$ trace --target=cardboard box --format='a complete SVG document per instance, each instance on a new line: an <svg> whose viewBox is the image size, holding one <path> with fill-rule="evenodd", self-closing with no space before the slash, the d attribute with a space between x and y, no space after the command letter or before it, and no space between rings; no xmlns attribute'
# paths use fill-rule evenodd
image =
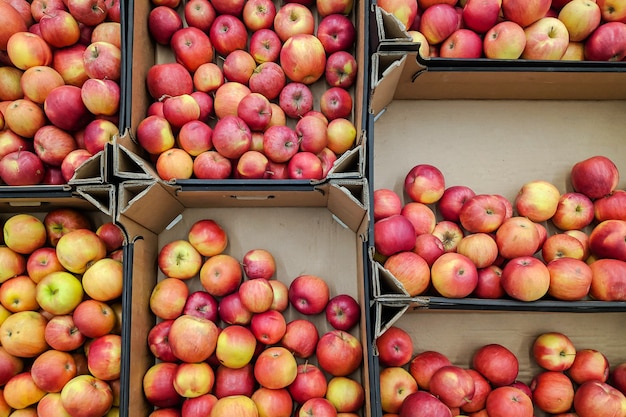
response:
<svg viewBox="0 0 626 417"><path fill-rule="evenodd" d="M372 190L387 188L394 190L407 201L403 189L404 177L414 165L425 163L432 164L443 172L447 185L468 185L477 193L499 193L512 201L523 184L538 179L550 181L562 192L573 191L568 178L573 164L594 155L606 155L614 161L621 172L626 172L626 154L620 150L626 123L619 117L626 109L626 102L611 98L623 98L623 91L615 85L612 89L605 85L623 77L618 72L608 72L598 84L599 73L527 71L513 72L468 68L431 69L419 67L420 61L416 54L385 49L374 54L372 68L372 88L370 92ZM408 330L414 340L414 354L426 350L437 350L447 355L456 365L469 366L472 353L485 343L500 343L511 349L520 360L520 380L527 383L540 368L531 360L529 348L536 336L545 331L560 331L571 337L577 348L595 348L606 354L612 366L626 360L623 332L618 330L626 317L626 303L584 300L579 302L561 302L546 299L530 303L511 300L450 299L429 295L410 298L397 280L374 259L374 250L370 248L374 320L372 338L376 338L392 325ZM378 373L380 365L375 361L374 372ZM380 389L377 380L373 382L373 389ZM626 187L623 178L617 188ZM546 222L550 233L555 230Z"/></svg>
<svg viewBox="0 0 626 417"><path fill-rule="evenodd" d="M392 99L524 99L569 100L613 100L626 98L626 62L559 61L475 59L454 59L422 57L416 52L419 45L407 41L407 36L398 19L373 5L373 22L376 26L378 35L371 46L372 56L372 66L370 112L376 114ZM397 78L397 87L389 89L386 84L389 77ZM386 71L395 73L390 76ZM390 60L390 54L396 58Z"/></svg>
<svg viewBox="0 0 626 417"><path fill-rule="evenodd" d="M225 252L239 259L251 248L265 248L273 254L277 263L276 278L288 284L300 274L309 273L323 277L329 284L331 294L348 293L360 301L362 308L361 324L352 332L363 342L364 366L354 377L361 380L367 393L373 392L369 389L369 366L371 347L368 343L369 321L365 260L368 219L367 213L368 197L366 182L327 183L317 186L319 191L304 193L278 191L273 198L255 190L222 191L207 187L189 191L160 182L128 181L120 184L119 207L119 220L131 236L132 270L132 324L129 396L134 399L128 410L128 416L147 415L152 407L143 399L142 378L147 369L156 362L147 345L147 333L157 320L149 309L149 299L153 286L164 277L157 267L158 252L164 244L176 238L185 238L190 226L199 219L214 219L225 229L229 238L229 245ZM318 327L320 334L330 329L321 314L310 318ZM194 277L189 283L190 289L202 289L198 279ZM299 315L291 308L285 313L288 321ZM368 415L369 399L362 415Z"/></svg>
<svg viewBox="0 0 626 417"><path fill-rule="evenodd" d="M153 101L146 88L146 76L150 67L156 63L173 62L174 56L170 49L161 45L156 45L152 40L148 31L147 18L153 4L146 0L136 0L129 2L130 39L126 49L127 59L130 63L127 90L128 113L123 120L127 123L123 135L115 142L118 149L113 160L113 174L120 179L151 179L158 178L150 157L135 140L136 128L146 115L147 108ZM358 62L358 73L354 86L350 89L353 99L353 112L351 118L357 130L356 146L342 155L328 174L327 179L360 178L365 177L364 166L366 139L365 122L367 115L366 99L364 86L369 75L369 54L367 50L368 45L369 27L365 21L367 2L355 0L351 15L357 31L357 36L353 52ZM319 110L319 98L324 90L328 88L323 78L310 86L315 98L314 107ZM247 180L248 183L258 182L275 185L271 180ZM220 66L223 58L216 55L215 62ZM200 182L216 184L223 181L204 180ZM185 180L171 182L185 184ZM314 17L319 20L313 6ZM287 123L295 125L295 121L291 120ZM227 183L233 183L233 180L223 180Z"/></svg>
<svg viewBox="0 0 626 417"><path fill-rule="evenodd" d="M114 221L114 203L115 188L112 184L102 185L80 185L73 188L66 185L62 186L56 186L8 187L0 193L0 222L3 223L14 215L24 213L33 215L43 221L47 213L57 208L70 208L78 210L88 217L94 231L102 224ZM129 404L128 387L129 376L128 371L130 341L130 318L126 313L130 308L130 286L124 281L124 291L120 299L113 300L111 304L121 303L123 320L121 324L122 349L120 385L120 410L127 409ZM124 269L130 266L126 250L129 246L125 243L123 255L124 259Z"/></svg>

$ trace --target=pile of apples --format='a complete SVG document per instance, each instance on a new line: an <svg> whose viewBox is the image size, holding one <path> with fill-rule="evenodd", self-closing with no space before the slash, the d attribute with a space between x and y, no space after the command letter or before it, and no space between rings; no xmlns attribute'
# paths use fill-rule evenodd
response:
<svg viewBox="0 0 626 417"><path fill-rule="evenodd" d="M325 178L338 157L355 145L357 130L352 120L354 105L351 90L357 75L357 62L353 52L356 39L356 28L350 16L353 11L353 0L307 0L287 2L278 6L271 0L193 0L183 3L179 0L152 0L153 7L147 19L149 31L156 44L173 54L172 62L158 62L148 70L146 84L152 102L136 130L136 140L155 163L156 172L163 180L196 178L201 179L320 179Z"/></svg>
<svg viewBox="0 0 626 417"><path fill-rule="evenodd" d="M3 222L3 243L0 247L0 392L0 415L93 417L100 416L114 417L119 415L122 302L121 298L123 286L122 247L125 238L122 229L112 222L105 222L96 227L84 213L72 208L56 208L40 218L28 213L14 214Z"/></svg>
<svg viewBox="0 0 626 417"><path fill-rule="evenodd" d="M446 188L443 173L433 165L419 164L412 168L405 177L404 190L409 201L405 204L397 193L388 189L375 189L373 199L375 256L395 277L411 297L429 292L450 298L508 298L523 301L534 301L545 298L567 301L593 299L603 301L626 301L626 191L618 189L619 172L615 164L605 156L597 155L573 164L569 178L573 190L563 193L553 184L544 180L530 181L522 185L513 202L498 194L476 194L469 186L457 185Z"/></svg>
<svg viewBox="0 0 626 417"><path fill-rule="evenodd" d="M514 353L502 344L492 343L480 346L472 354L467 365L455 365L443 352L432 350L422 351L414 355L412 337L400 327L392 326L375 341L382 369L380 373L380 398L383 415L405 417L532 417L538 412L561 417L613 417L626 415L626 363L621 363L611 368L606 356L600 351L592 348L577 348L568 336L559 332L549 332L538 334L529 348L531 359L542 369L527 383L518 379L520 364Z"/></svg>
<svg viewBox="0 0 626 417"><path fill-rule="evenodd" d="M2 0L0 4L0 178L5 185L55 185L67 183L80 165L97 153L118 134L121 62L121 32L119 0Z"/></svg>
<svg viewBox="0 0 626 417"><path fill-rule="evenodd" d="M363 360L363 347L360 339L351 333L359 325L361 310L359 303L349 294L332 295L328 283L316 275L300 275L287 284L276 278L276 260L268 250L255 248L247 251L240 260L227 253L228 235L221 225L211 219L200 219L191 226L186 237L168 242L158 251L158 268L165 276L155 284L148 303L157 320L147 336L148 347L156 362L143 375L143 388L146 399L155 408L151 416L215 417L228 416L252 417L331 416L357 417L364 406L365 390L358 376Z"/></svg>
<svg viewBox="0 0 626 417"><path fill-rule="evenodd" d="M504 59L592 61L622 61L626 56L626 4L617 0L418 0L380 0L376 3L384 10L396 16L414 41L421 43L420 52L422 57Z"/></svg>

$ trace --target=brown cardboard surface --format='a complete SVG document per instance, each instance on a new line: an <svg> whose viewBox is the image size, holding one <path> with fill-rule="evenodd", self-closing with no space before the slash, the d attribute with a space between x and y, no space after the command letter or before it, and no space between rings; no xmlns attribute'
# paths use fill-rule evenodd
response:
<svg viewBox="0 0 626 417"><path fill-rule="evenodd" d="M121 195L128 191L130 204L120 214L119 221L126 229L133 243L132 292L132 316L130 396L137 400L130 403L129 416L147 415L151 408L143 399L142 376L154 361L148 349L147 334L156 321L149 309L149 297L155 283L164 277L157 267L158 250L168 242L178 238L185 238L191 225L199 219L214 219L227 231L229 244L225 252L240 259L251 248L265 248L273 254L277 263L276 278L288 284L300 274L315 274L325 279L329 284L331 294L348 293L361 302L362 318L360 326L352 332L362 340L364 351L364 368L352 376L361 380L367 391L369 387L366 342L365 316L367 304L364 299L364 261L362 257L363 240L366 235L367 219L365 206L359 199L367 196L345 189L357 186L346 183L344 188L328 185L323 204L295 207L259 206L253 201L246 206L215 206L206 203L214 200L210 197L203 198L203 192L172 194L169 186L156 182L149 184L135 180L121 185ZM317 325L320 334L330 329L322 314L308 318ZM188 281L190 289L197 290L202 288L197 278ZM286 314L287 320L295 318L298 314L291 307ZM369 404L364 409L365 416L368 412Z"/></svg>
<svg viewBox="0 0 626 417"><path fill-rule="evenodd" d="M511 350L518 358L520 365L519 380L529 384L534 375L540 371L540 367L533 361L531 353L532 344L537 336L544 332L555 331L566 334L572 341L577 349L595 348L607 356L611 367L626 361L626 333L622 330L626 313L608 313L604 314L586 313L551 313L529 312L509 313L452 311L446 312L420 311L413 314L405 314L395 324L410 333L414 344L414 354L427 350L436 350L446 355L456 365L467 367L471 366L471 356L480 346L491 343L499 343Z"/></svg>
<svg viewBox="0 0 626 417"><path fill-rule="evenodd" d="M133 10L132 41L132 64L130 94L131 98L130 115L130 127L123 134L116 138L116 146L123 146L125 150L117 150L117 152L129 151L136 154L144 160L145 164L138 166L115 162L121 160L114 159L114 174L122 178L126 178L146 174L155 176L154 167L146 168L146 164L151 166L150 157L138 144L135 139L136 128L146 115L147 108L152 102L146 87L146 76L150 67L156 63L173 62L175 58L169 48L161 45L155 45L148 32L147 17L152 7L152 2L145 0L137 0L132 3ZM345 177L347 173L352 177L363 177L363 163L366 132L363 117L363 107L366 89L361 87L365 86L366 75L365 66L366 52L365 31L367 2L355 1L351 15L357 31L357 36L353 53L357 60L358 67L357 78L354 85L350 90L353 97L353 112L351 118L357 130L355 149L346 153L340 157L329 177L338 178ZM328 87L323 78L310 86L315 98L314 108L319 110L319 97ZM222 65L223 57L216 56L214 60L217 64ZM125 168L131 168L131 172L126 172ZM313 8L314 16L318 19L317 14ZM296 124L293 120L288 122Z"/></svg>
<svg viewBox="0 0 626 417"><path fill-rule="evenodd" d="M606 155L614 161L621 172L626 172L626 154L623 149L626 120L622 116L626 110L626 101L536 101L394 100L374 124L373 188L390 188L401 193L405 175L416 164L427 163L438 167L445 176L446 185L468 185L478 193L500 193L511 200L525 182L538 179L550 181L563 192L570 191L569 174L574 163L595 155ZM626 176L623 175L618 188L626 188Z"/></svg>

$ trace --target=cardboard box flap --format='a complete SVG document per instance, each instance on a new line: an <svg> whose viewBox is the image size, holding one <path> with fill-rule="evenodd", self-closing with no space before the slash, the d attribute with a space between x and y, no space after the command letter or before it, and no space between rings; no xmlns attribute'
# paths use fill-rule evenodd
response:
<svg viewBox="0 0 626 417"><path fill-rule="evenodd" d="M462 99L573 100L622 100L626 98L626 67L624 62L594 62L502 60L477 59L473 60L460 60L440 58L422 58L416 51L406 51L408 62L404 67L395 90L394 99Z"/></svg>
<svg viewBox="0 0 626 417"><path fill-rule="evenodd" d="M118 216L127 218L149 230L154 233L158 233L163 230L183 211L184 207L175 197L171 188L158 181L149 182L128 180L119 184L118 207Z"/></svg>
<svg viewBox="0 0 626 417"><path fill-rule="evenodd" d="M396 321L401 317L402 317L409 307L408 303L400 301L392 302L394 301L376 301L374 304L374 311L375 317L373 338L374 340L384 333L389 327L393 326Z"/></svg>
<svg viewBox="0 0 626 417"><path fill-rule="evenodd" d="M367 233L368 217L367 208L369 204L369 193L367 185L367 179L351 181L347 180L341 181L329 181L327 190L328 194L328 208L333 214L334 218L346 227L358 234L362 241L367 241Z"/></svg>
<svg viewBox="0 0 626 417"><path fill-rule="evenodd" d="M109 216L113 217L116 213L116 209L115 186L112 184L103 184L99 185L80 185L76 187L76 193L95 206L101 211Z"/></svg>
<svg viewBox="0 0 626 417"><path fill-rule="evenodd" d="M360 138L356 146L352 149L345 152L337 158L327 175L327 179L356 178L363 178L365 175L365 158L366 132L364 129L359 136Z"/></svg>
<svg viewBox="0 0 626 417"><path fill-rule="evenodd" d="M374 257L375 247L370 247L369 255L372 266L372 295L375 300L394 300L403 301L406 303L410 302L411 297L404 287L401 282L396 279L391 272L385 269L383 265L375 260Z"/></svg>
<svg viewBox="0 0 626 417"><path fill-rule="evenodd" d="M414 44L411 37L404 28L402 23L396 16L377 6L374 6L374 12L379 43L377 47L378 50L386 49L386 43L396 48L400 45L404 45L408 46Z"/></svg>
<svg viewBox="0 0 626 417"><path fill-rule="evenodd" d="M106 149L93 155L77 168L72 178L67 183L72 186L83 184L102 184L108 181L106 169L107 163L107 153Z"/></svg>
<svg viewBox="0 0 626 417"><path fill-rule="evenodd" d="M377 117L394 98L399 81L408 58L407 54L395 52L377 52L372 55L371 82L371 88L369 106L369 112Z"/></svg>
<svg viewBox="0 0 626 417"><path fill-rule="evenodd" d="M123 180L129 179L130 180L153 180L159 178L152 166L148 163L134 151L130 149L123 143L118 143L113 153L112 162L113 177ZM130 138L130 135L125 136Z"/></svg>

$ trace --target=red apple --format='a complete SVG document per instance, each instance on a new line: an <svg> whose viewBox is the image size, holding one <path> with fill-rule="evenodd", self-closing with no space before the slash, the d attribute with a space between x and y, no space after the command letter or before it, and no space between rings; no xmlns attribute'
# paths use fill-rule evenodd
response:
<svg viewBox="0 0 626 417"><path fill-rule="evenodd" d="M296 379L286 388L295 402L301 405L309 399L317 397L324 397L327 389L327 382L326 377L321 369L312 363L306 362L298 365Z"/></svg>
<svg viewBox="0 0 626 417"><path fill-rule="evenodd" d="M285 41L280 52L280 64L287 78L294 82L299 82L309 85L320 79L324 74L326 63L326 54L323 45L314 35L302 33L293 36Z"/></svg>
<svg viewBox="0 0 626 417"><path fill-rule="evenodd" d="M316 354L320 368L325 371L334 376L345 376L349 375L360 367L363 359L362 345L359 339L349 333L339 330L331 330L320 337L316 347Z"/></svg>
<svg viewBox="0 0 626 417"><path fill-rule="evenodd" d="M186 284L183 280L176 278L171 278L167 277L157 282L153 288L150 296L149 303L150 310L158 317L164 320L173 319L179 316L182 312L189 294L189 290Z"/></svg>
<svg viewBox="0 0 626 417"><path fill-rule="evenodd" d="M451 35L455 31L459 28L461 18L461 14L457 12L452 5L444 3L439 3L427 8L422 12L420 20L419 30L426 38L430 45L436 45L441 43Z"/></svg>
<svg viewBox="0 0 626 417"><path fill-rule="evenodd" d="M431 165L425 164L419 164L410 169L405 178L404 183L404 190L412 201L420 202L426 204L436 203L441 197L445 189L445 181L442 172L437 168Z"/></svg>
<svg viewBox="0 0 626 417"><path fill-rule="evenodd" d="M418 5L416 1L403 1L383 0L377 3L378 7L390 14L392 14L400 23L403 27L403 29L409 29L412 25L418 13Z"/></svg>
<svg viewBox="0 0 626 417"><path fill-rule="evenodd" d="M477 269L473 262L466 256L455 252L449 252L442 255L434 262L431 268L431 281L436 291L444 297L453 298L462 298L471 294L474 290L478 281Z"/></svg>
<svg viewBox="0 0 626 417"><path fill-rule="evenodd" d="M271 389L280 389L285 388L291 384L295 379L297 375L297 363L295 358L286 348L279 346L273 346L265 349L258 356L254 365L254 375L256 380L264 387Z"/></svg>
<svg viewBox="0 0 626 417"><path fill-rule="evenodd" d="M533 405L530 397L519 388L508 386L501 386L494 389L487 398L485 409L490 417L533 417Z"/></svg>
<svg viewBox="0 0 626 417"><path fill-rule="evenodd" d="M510 259L521 256L529 256L534 254L539 247L540 237L534 222L525 217L519 216L515 216L505 220L496 232L495 236L500 255L506 259Z"/></svg>
<svg viewBox="0 0 626 417"><path fill-rule="evenodd" d="M593 277L592 268L582 260L563 257L565 258L555 259L547 264L548 270L550 274L550 285L548 294L559 300L566 300L570 301L583 299L588 295Z"/></svg>
<svg viewBox="0 0 626 417"><path fill-rule="evenodd" d="M350 294L339 294L329 299L325 309L325 315L326 319L333 328L340 330L349 331L358 324L361 316L361 311L359 303Z"/></svg>
<svg viewBox="0 0 626 417"><path fill-rule="evenodd" d="M626 55L626 23L613 21L599 25L589 36L585 41L584 50L584 56L586 60L595 61L621 61Z"/></svg>
<svg viewBox="0 0 626 417"><path fill-rule="evenodd" d="M606 258L617 259L622 261L626 261L626 241L623 239L626 234L626 221L622 220L605 220L595 226L589 235L589 246L592 254L599 258Z"/></svg>
<svg viewBox="0 0 626 417"><path fill-rule="evenodd" d="M270 28L262 28L252 33L250 37L248 50L258 64L262 64L268 62L275 62L279 57L282 46L282 42L276 32Z"/></svg>
<svg viewBox="0 0 626 417"><path fill-rule="evenodd" d="M198 317L187 315L182 315L173 320L169 333L168 338L174 355L181 360L187 362L197 362L206 360L215 351L218 335L218 328L212 321Z"/></svg>
<svg viewBox="0 0 626 417"><path fill-rule="evenodd" d="M303 314L312 315L321 313L325 309L330 297L328 284L319 276L305 274L297 277L289 284L289 300L291 305L298 311Z"/></svg>
<svg viewBox="0 0 626 417"><path fill-rule="evenodd" d="M452 413L449 407L445 405L442 401L430 393L423 391L418 391L407 396L399 410L398 417L407 417L411 416L416 417L451 417Z"/></svg>
<svg viewBox="0 0 626 417"><path fill-rule="evenodd" d="M548 413L555 414L566 412L570 410L572 406L574 397L574 387L572 382L568 376L561 372L555 371L545 371L534 376L531 382L530 387L532 391L532 402L541 410Z"/></svg>
<svg viewBox="0 0 626 417"><path fill-rule="evenodd" d="M299 358L307 358L313 355L319 338L318 331L314 324L307 320L303 319L295 319L287 323L285 333L280 341L280 345L286 348Z"/></svg>
<svg viewBox="0 0 626 417"><path fill-rule="evenodd" d="M227 14L219 14L215 19L209 31L209 37L211 42L217 53L224 57L234 50L241 49L245 49L247 44L248 38L247 30L242 20L233 15Z"/></svg>
<svg viewBox="0 0 626 417"><path fill-rule="evenodd" d="M183 309L182 314L196 315L196 316L205 318L214 322L218 321L218 300L206 291L199 290L189 294L187 298Z"/></svg>
<svg viewBox="0 0 626 417"><path fill-rule="evenodd" d="M500 199L491 194L480 194L467 198L459 212L459 220L462 226L468 231L474 233L480 232L485 233L489 233L497 230L505 219L506 212L506 208Z"/></svg>
<svg viewBox="0 0 626 417"><path fill-rule="evenodd" d="M475 32L469 29L462 28L455 31L441 43L439 50L439 56L442 58L457 58L474 59L481 58L483 53L483 39Z"/></svg>
<svg viewBox="0 0 626 417"><path fill-rule="evenodd" d="M322 18L318 23L316 35L322 43L327 54L330 55L335 52L342 51L349 51L353 45L356 38L356 29L350 18L342 14L332 14Z"/></svg>
<svg viewBox="0 0 626 417"><path fill-rule="evenodd" d="M274 23L274 19L277 11L273 2L269 0L254 0L245 2L242 12L242 18L247 29L254 33L262 29L271 29Z"/></svg>
<svg viewBox="0 0 626 417"><path fill-rule="evenodd" d="M606 196L616 189L619 179L619 171L613 162L605 156L598 155L578 162L573 165L571 170L570 177L574 190L583 194L593 200Z"/></svg>
<svg viewBox="0 0 626 417"><path fill-rule="evenodd" d="M599 259L590 264L592 272L592 280L589 294L593 299L608 301L622 301L626 299L626 293L624 285L623 275L626 270L626 262L613 259Z"/></svg>
<svg viewBox="0 0 626 417"><path fill-rule="evenodd" d="M251 145L251 130L239 116L228 115L218 120L214 127L212 137L213 145L218 152L224 156L231 159L238 159L244 152L248 151Z"/></svg>
<svg viewBox="0 0 626 417"><path fill-rule="evenodd" d="M593 417L591 416L603 417L623 413L626 408L626 398L620 391L609 385L600 381L590 381L584 383L577 388L574 398L574 408L578 417Z"/></svg>
<svg viewBox="0 0 626 417"><path fill-rule="evenodd" d="M492 59L518 59L524 51L526 43L526 36L523 28L518 24L512 21L505 20L497 24L487 31L483 40L483 49L486 57Z"/></svg>
<svg viewBox="0 0 626 417"><path fill-rule="evenodd" d="M159 100L165 96L177 96L183 94L190 94L193 90L193 80L191 75L187 69L181 64L173 62L171 63L158 63L150 67L146 76L146 84L150 95L154 100Z"/></svg>
<svg viewBox="0 0 626 417"><path fill-rule="evenodd" d="M354 55L346 51L336 51L328 56L327 59L324 76L327 83L331 86L335 87L350 88L355 82L357 74L358 64Z"/></svg>
<svg viewBox="0 0 626 417"><path fill-rule="evenodd" d="M382 334L376 339L376 345L378 352L378 357L381 365L392 367L398 366L403 366L410 362L413 354L413 342L410 334L401 328L396 326L391 326Z"/></svg>
<svg viewBox="0 0 626 417"><path fill-rule="evenodd" d="M459 215L461 208L467 200L475 195L475 193L470 187L461 185L457 185L446 188L437 203L437 207L443 219L448 221L459 222Z"/></svg>
<svg viewBox="0 0 626 417"><path fill-rule="evenodd" d="M284 335L286 331L286 322L284 317L278 310L267 310L265 312L254 314L250 323L250 328L258 342L268 345L272 345L278 343Z"/></svg>
<svg viewBox="0 0 626 417"><path fill-rule="evenodd" d="M224 254L218 254L208 258L201 267L200 274L200 280L204 289L212 295L216 297L221 297L234 292L238 288L242 278L242 271L238 260L230 255Z"/></svg>
<svg viewBox="0 0 626 417"><path fill-rule="evenodd" d="M462 367L453 365L448 365L437 370L432 376L430 382L430 388L429 392L437 397L445 404L449 407L454 408L461 407L469 403L473 398L475 389L474 380L470 374Z"/></svg>
<svg viewBox="0 0 626 417"><path fill-rule="evenodd" d="M168 339L169 331L174 320L172 319L159 321L148 332L147 340L150 351L156 358L164 362L178 362L178 358L173 354Z"/></svg>
<svg viewBox="0 0 626 417"><path fill-rule="evenodd" d="M249 80L249 88L251 92L260 93L270 100L272 100L280 96L281 93L285 86L286 80L285 75L281 67L277 63L269 61L271 62L264 62L258 65ZM272 105L272 119L277 113Z"/></svg>
<svg viewBox="0 0 626 417"><path fill-rule="evenodd" d="M409 373L413 376L419 387L425 390L429 390L430 386L430 380L435 371L444 366L452 365L451 361L442 353L435 351L431 351L422 351L414 356L409 363Z"/></svg>
<svg viewBox="0 0 626 417"><path fill-rule="evenodd" d="M479 1L481 0L467 0L463 6L462 15L462 19L465 27L478 33L486 33L491 28L496 25L499 16L501 3L497 0Z"/></svg>
<svg viewBox="0 0 626 417"><path fill-rule="evenodd" d="M194 159L193 166L194 176L199 179L225 179L230 176L232 169L231 161L215 151L205 151L200 154Z"/></svg>
<svg viewBox="0 0 626 417"><path fill-rule="evenodd" d="M428 264L426 260L416 253L411 251L401 251L388 257L384 263L384 268L390 272L398 282L400 287L411 297L419 295L425 292L428 288L431 282L431 272Z"/></svg>
<svg viewBox="0 0 626 417"><path fill-rule="evenodd" d="M523 27L526 27L544 17L550 8L551 2L550 0L534 0L529 2L517 0L502 0L502 11L505 19L516 23Z"/></svg>
<svg viewBox="0 0 626 417"><path fill-rule="evenodd" d="M278 97L279 101L279 105L288 117L296 119L300 118L313 109L314 99L312 91L307 84L300 82L292 82L286 84L282 89Z"/></svg>
<svg viewBox="0 0 626 417"><path fill-rule="evenodd" d="M610 370L608 360L603 353L595 349L587 349L581 349L577 350L573 361L571 365L567 370L568 376L578 385L590 380L597 380L603 382L607 382Z"/></svg>
<svg viewBox="0 0 626 417"><path fill-rule="evenodd" d="M216 12L211 2L207 0L193 0L185 3L183 14L186 22L188 26L195 27L207 33L216 17Z"/></svg>
<svg viewBox="0 0 626 417"><path fill-rule="evenodd" d="M339 87L330 87L321 94L320 99L320 109L323 115L330 121L337 119L350 117L352 112L353 104L352 96L346 89Z"/></svg>
<svg viewBox="0 0 626 417"><path fill-rule="evenodd" d="M396 214L377 221L374 224L375 247L377 252L384 256L389 256L404 251L410 251L415 246L415 230L412 223L405 217L400 214Z"/></svg>
<svg viewBox="0 0 626 417"><path fill-rule="evenodd" d="M315 19L311 10L306 6L296 2L291 2L283 5L277 11L274 20L274 29L283 43L287 41L288 38L298 34L302 34L313 35L315 28Z"/></svg>
<svg viewBox="0 0 626 417"><path fill-rule="evenodd" d="M519 363L515 355L507 348L500 344L494 343L481 346L472 357L472 368L481 373L493 386L498 387L509 385L515 381L518 375L519 367Z"/></svg>
<svg viewBox="0 0 626 417"><path fill-rule="evenodd" d="M79 417L85 417L93 415L103 415L112 407L113 401L113 394L110 386L107 382L95 377L91 375L77 375L65 384L61 392L61 401L64 409L71 415Z"/></svg>

